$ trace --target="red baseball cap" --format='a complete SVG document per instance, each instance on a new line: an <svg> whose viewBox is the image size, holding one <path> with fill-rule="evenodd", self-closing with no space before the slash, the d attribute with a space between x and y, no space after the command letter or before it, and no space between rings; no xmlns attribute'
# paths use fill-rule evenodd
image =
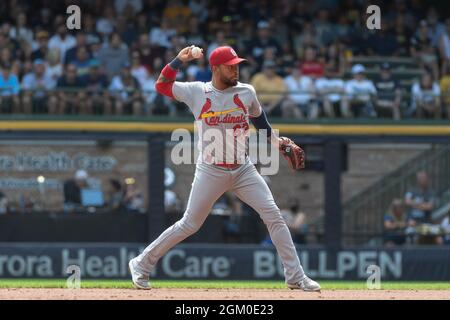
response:
<svg viewBox="0 0 450 320"><path fill-rule="evenodd" d="M209 58L209 62L211 66L217 66L222 64L227 65L234 65L246 60L247 59L240 58L236 53L232 47L228 46L222 46L215 49L214 49Z"/></svg>

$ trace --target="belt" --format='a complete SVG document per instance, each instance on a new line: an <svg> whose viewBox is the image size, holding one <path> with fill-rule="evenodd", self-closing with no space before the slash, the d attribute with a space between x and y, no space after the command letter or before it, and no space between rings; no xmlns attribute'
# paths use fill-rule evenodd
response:
<svg viewBox="0 0 450 320"><path fill-rule="evenodd" d="M213 164L216 166L230 170L233 170L239 167L242 164L232 164L221 163L217 164Z"/></svg>

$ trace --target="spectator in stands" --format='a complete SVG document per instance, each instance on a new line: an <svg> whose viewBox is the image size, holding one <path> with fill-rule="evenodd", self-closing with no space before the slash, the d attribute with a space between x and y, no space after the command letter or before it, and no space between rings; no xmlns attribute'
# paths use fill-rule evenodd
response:
<svg viewBox="0 0 450 320"><path fill-rule="evenodd" d="M9 37L17 41L23 41L27 43L31 43L33 40L33 33L31 29L27 27L27 18L25 12L21 12L17 15L16 20L16 24L11 28L9 33Z"/></svg>
<svg viewBox="0 0 450 320"><path fill-rule="evenodd" d="M317 56L317 50L316 48L312 46L307 46L304 52L304 58L300 66L300 70L302 75L311 77L312 79L316 79L323 76L324 72L324 63L320 62Z"/></svg>
<svg viewBox="0 0 450 320"><path fill-rule="evenodd" d="M123 192L121 183L116 179L110 179L109 178L108 183L106 190L107 197L107 208L112 212L118 212L123 209L123 204L122 202L124 193Z"/></svg>
<svg viewBox="0 0 450 320"><path fill-rule="evenodd" d="M407 237L406 231L408 224L407 217L404 204L402 199L393 199L388 211L384 218L384 244L388 246L398 245L402 245L406 243Z"/></svg>
<svg viewBox="0 0 450 320"><path fill-rule="evenodd" d="M392 31L390 27L387 22L383 22L383 19L381 25L381 30L378 31L370 35L368 39L369 44L368 45L368 54L378 56L394 56L398 55L399 48L395 34Z"/></svg>
<svg viewBox="0 0 450 320"><path fill-rule="evenodd" d="M88 48L87 46L80 46L78 47L77 48L75 57L71 62L71 64L75 65L77 70L77 76L80 77L86 76L88 74L90 66L90 60Z"/></svg>
<svg viewBox="0 0 450 320"><path fill-rule="evenodd" d="M190 65L186 71L187 75L187 80L190 81L197 81L206 82L211 81L212 75L210 67L207 64L206 59L202 58L203 59L197 59L195 64Z"/></svg>
<svg viewBox="0 0 450 320"><path fill-rule="evenodd" d="M349 106L344 106L343 110L344 112L344 116L359 117L375 117L376 113L372 101L374 99L377 92L373 82L365 78L365 68L362 64L357 64L352 67L351 71L353 75L353 79L348 81L346 84L346 91Z"/></svg>
<svg viewBox="0 0 450 320"><path fill-rule="evenodd" d="M410 50L411 56L417 59L421 67L430 71L435 79L438 77L439 72L437 54L436 48L433 46L430 31L428 24L426 20L422 20L416 33L411 39L411 46Z"/></svg>
<svg viewBox="0 0 450 320"><path fill-rule="evenodd" d="M166 187L164 194L164 206L165 212L169 219L170 220L177 221L182 215L182 203L177 194L172 190Z"/></svg>
<svg viewBox="0 0 450 320"><path fill-rule="evenodd" d="M154 89L158 75L155 73L152 74L150 72L147 77L143 82L142 88L143 108L144 115L147 115L154 114L155 110L157 106L157 93Z"/></svg>
<svg viewBox="0 0 450 320"><path fill-rule="evenodd" d="M446 70L450 70L450 18L448 18L445 22L445 32L443 32L439 40L439 45L438 43L441 60L442 75L446 75Z"/></svg>
<svg viewBox="0 0 450 320"><path fill-rule="evenodd" d="M335 42L331 44L326 48L325 57L325 62L324 71L328 72L329 76L333 78L342 78L344 74L345 66L345 60L343 52L343 46L340 42Z"/></svg>
<svg viewBox="0 0 450 320"><path fill-rule="evenodd" d="M427 173L425 171L421 171L416 174L416 187L409 191L405 195L405 204L409 210L409 218L414 224L421 223L431 223L431 214L434 207L435 197L434 193L429 186L429 181Z"/></svg>
<svg viewBox="0 0 450 320"><path fill-rule="evenodd" d="M284 100L287 89L285 84L283 80L280 76L276 74L275 68L276 66L275 62L270 60L264 62L262 72L255 74L252 78L251 83L254 87L257 93L258 98L266 112L268 114L279 116L281 115L281 107Z"/></svg>
<svg viewBox="0 0 450 320"><path fill-rule="evenodd" d="M74 178L66 180L64 183L63 191L64 193L64 212L68 213L69 212L73 212L81 207L82 207L81 190L89 186L88 180L89 176L85 170L77 170L75 173Z"/></svg>
<svg viewBox="0 0 450 320"><path fill-rule="evenodd" d="M42 59L46 59L47 53L49 49L48 46L49 35L47 31L41 30L43 31L39 31L36 33L36 37L38 48L32 52L31 59L33 60Z"/></svg>
<svg viewBox="0 0 450 320"><path fill-rule="evenodd" d="M149 70L142 64L140 54L138 50L133 50L131 53L131 73L139 82L142 88L144 88L144 83L147 78L148 78L149 74Z"/></svg>
<svg viewBox="0 0 450 320"><path fill-rule="evenodd" d="M440 81L440 89L442 97L443 106L447 112L447 116L450 120L450 64L447 64L442 77Z"/></svg>
<svg viewBox="0 0 450 320"><path fill-rule="evenodd" d="M291 70L291 74L287 76L284 80L288 93L287 97L282 104L282 116L285 118L305 118L314 119L318 117L319 109L316 98L316 94L313 80L308 76L301 75L299 68L293 67Z"/></svg>
<svg viewBox="0 0 450 320"><path fill-rule="evenodd" d="M142 193L137 187L135 183L126 183L125 191L122 202L127 212L132 213L145 213L145 209L144 205L145 205L144 197Z"/></svg>
<svg viewBox="0 0 450 320"><path fill-rule="evenodd" d="M155 26L157 27L152 28L149 35L151 44L157 46L164 48L171 48L172 46L171 41L170 43L170 38L176 35L177 34L177 30L171 27L168 20L165 18L163 18L160 26Z"/></svg>
<svg viewBox="0 0 450 320"><path fill-rule="evenodd" d="M387 62L380 65L380 74L379 78L375 81L375 85L377 92L377 97L376 101L377 113L379 117L383 116L387 113L392 116L394 120L401 120L400 105L402 97L402 93L398 81L393 78L390 65Z"/></svg>
<svg viewBox="0 0 450 320"><path fill-rule="evenodd" d="M77 114L86 112L85 103L86 98L86 94L84 90L85 86L84 80L77 76L76 65L70 64L66 67L64 75L58 79L57 84L59 105L58 110L58 114Z"/></svg>
<svg viewBox="0 0 450 320"><path fill-rule="evenodd" d="M120 115L124 113L124 112L128 114L140 115L142 111L142 98L140 92L141 88L139 82L131 73L131 66L128 64L123 65L121 74L114 77L110 83L109 90L113 98L114 104L114 110L115 114Z"/></svg>
<svg viewBox="0 0 450 320"><path fill-rule="evenodd" d="M190 16L191 18L192 13L189 7L183 1L179 0L168 0L166 7L163 12L163 19L167 20L169 24L175 28L178 34L184 34L188 29L188 23Z"/></svg>
<svg viewBox="0 0 450 320"><path fill-rule="evenodd" d="M7 214L9 210L9 203L8 199L5 194L1 191L0 192L0 215L5 214Z"/></svg>
<svg viewBox="0 0 450 320"><path fill-rule="evenodd" d="M437 119L441 117L440 96L440 89L438 83L434 82L432 77L430 73L425 72L421 77L420 82L415 82L412 86L411 94L412 96L412 104L411 109L416 112L417 118L426 118L433 117Z"/></svg>
<svg viewBox="0 0 450 320"><path fill-rule="evenodd" d="M60 61L59 54L59 50L57 49L52 49L47 52L46 61L46 72L55 82L62 76L63 72L63 66Z"/></svg>
<svg viewBox="0 0 450 320"><path fill-rule="evenodd" d="M75 60L79 60L79 58L77 59L77 53L79 49L79 48L84 47L87 51L89 58L93 57L92 56L89 48L86 34L83 32L78 32L76 35L76 45L73 47L67 50L66 55L65 53L64 64L66 65L74 62Z"/></svg>
<svg viewBox="0 0 450 320"><path fill-rule="evenodd" d="M240 238L240 218L242 214L242 202L232 193L226 191L214 204L210 214L220 215L224 217L223 232L224 241L227 243L235 243L239 242Z"/></svg>
<svg viewBox="0 0 450 320"><path fill-rule="evenodd" d="M148 34L144 33L139 36L138 44L135 49L139 52L140 60L141 64L150 72L154 72L154 67L153 62L161 56L161 50L156 47L153 47L150 43L149 39Z"/></svg>
<svg viewBox="0 0 450 320"><path fill-rule="evenodd" d="M72 35L68 34L68 30L65 24L62 23L57 26L57 33L49 39L48 45L49 49L55 49L53 48L59 49L61 63L64 63L65 59L65 55L68 50L76 46L76 39Z"/></svg>
<svg viewBox="0 0 450 320"><path fill-rule="evenodd" d="M114 6L115 10L118 15L123 15L124 13L127 9L127 7L131 8L133 15L135 15L140 12L143 8L143 1L141 0L115 0L114 2Z"/></svg>
<svg viewBox="0 0 450 320"><path fill-rule="evenodd" d="M2 66L0 74L0 113L17 113L19 110L19 106L20 102L19 100L20 84L17 76L11 72L11 65L4 63Z"/></svg>
<svg viewBox="0 0 450 320"><path fill-rule="evenodd" d="M85 88L87 97L86 101L87 113L90 114L101 114L111 115L111 104L108 90L108 82L107 78L100 68L99 60L93 59L90 63L89 73L85 77L82 82L85 84Z"/></svg>
<svg viewBox="0 0 450 320"><path fill-rule="evenodd" d="M291 233L293 240L295 244L306 244L307 242L306 236L308 231L308 226L306 222L306 215L300 208L300 203L297 198L289 199L288 209L281 210L281 214L283 217Z"/></svg>
<svg viewBox="0 0 450 320"><path fill-rule="evenodd" d="M345 112L343 109L345 105L345 81L333 75L337 74L333 70L325 69L324 77L317 79L315 83L315 88L318 94L323 106L323 110L326 116L332 118L336 117L336 115L343 116Z"/></svg>
<svg viewBox="0 0 450 320"><path fill-rule="evenodd" d="M114 29L116 22L116 17L114 8L111 6L106 6L104 9L104 14L99 18L97 20L95 28L96 32L100 35L103 41L107 39L114 31Z"/></svg>
<svg viewBox="0 0 450 320"><path fill-rule="evenodd" d="M447 245L450 245L450 209L449 209L446 216L442 221L440 226L443 233L444 234L440 240L440 243Z"/></svg>
<svg viewBox="0 0 450 320"><path fill-rule="evenodd" d="M282 49L280 45L272 36L270 28L269 22L265 21L260 21L257 25L257 38L250 42L248 48L252 50L246 53L250 56L257 62L258 66L261 67L264 61L263 58L263 54L266 48L273 48L276 57L279 58L282 52Z"/></svg>
<svg viewBox="0 0 450 320"><path fill-rule="evenodd" d="M120 73L122 66L129 63L129 55L127 46L123 43L121 38L118 33L112 33L109 38L110 38L109 44L101 49L98 54L98 59L100 62L102 69L105 70L106 74L110 79Z"/></svg>
<svg viewBox="0 0 450 320"><path fill-rule="evenodd" d="M407 25L405 24L405 20L403 16L402 17L401 15L396 18L395 22L395 26L393 31L396 39L397 45L397 51L399 56L403 56L403 57L411 55L410 54L410 46L411 32Z"/></svg>
<svg viewBox="0 0 450 320"><path fill-rule="evenodd" d="M55 95L51 92L56 86L56 81L45 71L45 64L43 60L39 59L34 62L34 71L25 75L22 81L22 88L24 91L22 97L24 112L28 114L35 113L45 113L56 114L57 100Z"/></svg>

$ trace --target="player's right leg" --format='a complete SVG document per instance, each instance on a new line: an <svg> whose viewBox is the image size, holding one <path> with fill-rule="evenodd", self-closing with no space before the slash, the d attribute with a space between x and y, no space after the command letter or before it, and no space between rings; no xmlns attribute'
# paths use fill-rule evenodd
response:
<svg viewBox="0 0 450 320"><path fill-rule="evenodd" d="M214 203L231 185L231 175L226 171L204 164L198 164L196 170L186 210L182 218L173 225L167 229L138 256L129 262L130 270L135 286L142 289L149 288L148 281L148 277L159 259L174 246L196 232L201 226L210 212Z"/></svg>

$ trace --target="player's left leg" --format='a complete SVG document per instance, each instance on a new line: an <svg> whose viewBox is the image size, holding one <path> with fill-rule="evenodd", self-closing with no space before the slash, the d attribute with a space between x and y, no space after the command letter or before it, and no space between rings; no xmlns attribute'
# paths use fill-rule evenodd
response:
<svg viewBox="0 0 450 320"><path fill-rule="evenodd" d="M257 211L263 221L267 227L271 238L283 263L286 284L292 289L302 289L308 291L316 291L320 290L319 284L307 277L304 272L297 254L291 235L269 188L264 180L250 161L236 170L233 176L233 190L238 197Z"/></svg>

